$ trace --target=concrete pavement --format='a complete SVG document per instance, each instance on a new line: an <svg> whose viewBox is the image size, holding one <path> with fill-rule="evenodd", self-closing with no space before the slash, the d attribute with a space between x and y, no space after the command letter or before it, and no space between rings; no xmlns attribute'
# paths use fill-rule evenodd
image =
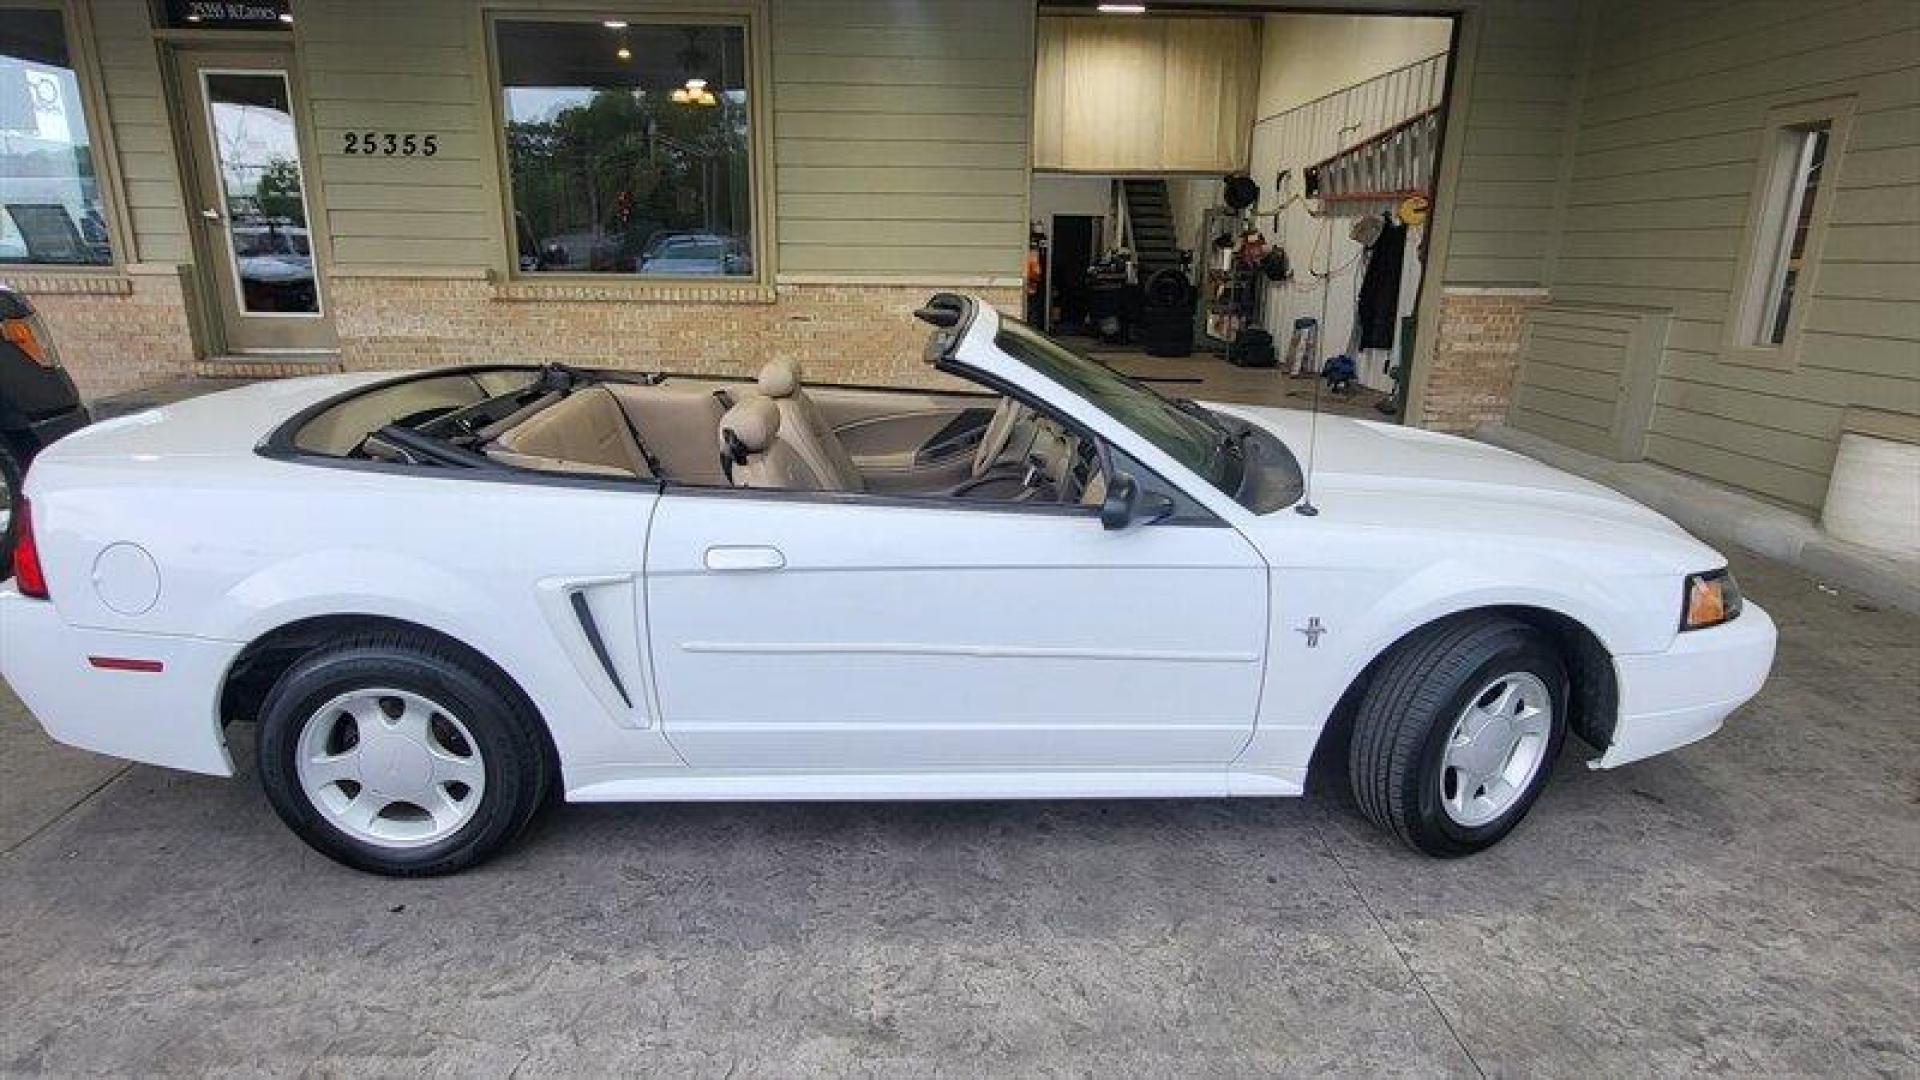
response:
<svg viewBox="0 0 1920 1080"><path fill-rule="evenodd" d="M463 1076L606 1074L853 1075L1843 1075L1920 1074L1920 766L1913 747L1920 696L1920 620L1835 592L1777 564L1737 557L1742 583L1782 624L1780 663L1766 691L1717 737L1664 758L1601 774L1569 752L1533 816L1497 850L1448 864L1404 852L1338 800L922 805L565 807L549 814L503 859L453 879L400 883L356 874L310 853L274 819L255 785L131 768L48 744L9 695L0 707L0 1074L286 1073Z"/></svg>

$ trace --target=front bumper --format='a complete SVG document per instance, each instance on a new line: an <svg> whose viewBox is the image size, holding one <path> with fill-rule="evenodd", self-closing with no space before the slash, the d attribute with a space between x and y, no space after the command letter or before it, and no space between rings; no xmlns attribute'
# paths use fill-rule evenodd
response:
<svg viewBox="0 0 1920 1080"><path fill-rule="evenodd" d="M67 625L50 602L25 598L9 583L0 589L0 673L52 738L64 744L112 756L199 773L226 776L234 775L218 714L220 688L241 646L193 638L83 629ZM163 669L156 672L99 669L90 660L96 657L158 661Z"/></svg>
<svg viewBox="0 0 1920 1080"><path fill-rule="evenodd" d="M38 451L42 450L64 437L91 424L91 415L84 406L76 406L72 410L39 419L29 424L29 437Z"/></svg>
<svg viewBox="0 0 1920 1080"><path fill-rule="evenodd" d="M1666 652L1615 657L1620 706L1611 744L1592 768L1612 768L1686 745L1719 731L1726 717L1759 692L1772 666L1777 638L1776 626L1766 611L1749 600L1738 618L1718 627L1681 633Z"/></svg>

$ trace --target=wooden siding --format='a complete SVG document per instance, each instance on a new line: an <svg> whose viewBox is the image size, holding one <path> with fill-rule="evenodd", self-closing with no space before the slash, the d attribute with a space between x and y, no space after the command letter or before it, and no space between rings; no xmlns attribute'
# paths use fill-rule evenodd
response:
<svg viewBox="0 0 1920 1080"><path fill-rule="evenodd" d="M1649 0L1603 5L1578 109L1579 127L1567 183L1564 230L1550 284L1555 302L1659 305L1673 312L1645 447L1651 460L1811 512L1820 509L1843 417L1855 405L1920 416L1920 7L1904 0L1767 0L1679 5ZM1798 356L1786 367L1746 366L1723 354L1768 112L1778 105L1856 94L1852 130L1820 194L1831 206L1826 242L1812 280Z"/></svg>
<svg viewBox="0 0 1920 1080"><path fill-rule="evenodd" d="M1521 358L1509 412L1509 423L1580 450L1619 460L1639 460L1644 454L1648 416L1656 388L1659 357L1670 328L1670 316L1662 310L1598 306L1578 307L1552 303L1529 310L1522 335Z"/></svg>
<svg viewBox="0 0 1920 1080"><path fill-rule="evenodd" d="M1033 8L1029 0L987 0L962 6L930 0L771 0L771 44L776 267L811 276L1017 276L1024 250ZM506 267L507 250L489 100L493 91L478 55L480 6L472 0L431 0L375 7L353 0L302 0L298 32L335 268ZM343 155L344 132L365 129L439 131L441 151L430 161Z"/></svg>
<svg viewBox="0 0 1920 1080"><path fill-rule="evenodd" d="M1011 277L1020 274L1025 244L1034 11L1031 0L973 0L963 5L933 0L772 0L776 201L779 270L812 277L867 276Z"/></svg>
<svg viewBox="0 0 1920 1080"><path fill-rule="evenodd" d="M507 250L504 216L497 196L495 134L488 119L490 88L479 76L482 61L472 53L478 39L479 8L468 0L414 0L406 5L370 5L358 0L301 0L296 31L318 180L334 270L407 267L484 268L504 265ZM344 154L346 132L363 130L436 132L439 149L433 158L387 158Z"/></svg>
<svg viewBox="0 0 1920 1080"><path fill-rule="evenodd" d="M812 278L883 276L1008 277L1021 271L1027 202L1034 7L1032 0L769 0L776 267ZM481 74L478 0L431 0L379 6L348 0L302 0L296 32L316 161L314 171L336 268L504 268L510 255L500 200L488 81ZM1579 31L1574 0L1491 0L1469 12L1483 23L1479 64L1465 116L1448 137L1465 140L1447 283L1540 283L1554 214L1553 160L1564 140ZM93 0L92 9L138 254L146 262L192 259L155 44L141 0ZM432 161L350 157L341 152L344 132L369 128L442 132L442 152ZM904 226L929 220L943 225L920 236Z"/></svg>
<svg viewBox="0 0 1920 1080"><path fill-rule="evenodd" d="M133 251L119 253L123 262L186 263L194 260L170 127L158 50L149 32L150 18L146 0L96 0L87 8L92 22L93 44L100 71L102 95L106 103L129 219L124 230L131 238ZM89 115L89 124L101 124L102 118Z"/></svg>
<svg viewBox="0 0 1920 1080"><path fill-rule="evenodd" d="M1575 77L1582 45L1579 6L1571 0L1491 0L1466 16L1478 20L1478 43L1472 71L1459 76L1467 83L1464 104L1449 120L1445 139L1459 143L1460 163L1446 263L1438 272L1444 285L1540 285L1548 273L1561 164L1569 138Z"/></svg>

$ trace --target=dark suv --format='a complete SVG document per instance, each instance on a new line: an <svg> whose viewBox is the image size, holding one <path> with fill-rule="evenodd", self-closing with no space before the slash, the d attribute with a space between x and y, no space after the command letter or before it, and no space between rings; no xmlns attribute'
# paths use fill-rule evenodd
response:
<svg viewBox="0 0 1920 1080"><path fill-rule="evenodd" d="M0 580L10 574L14 542L13 517L26 467L39 450L91 421L72 381L62 367L45 324L37 318L27 298L0 284Z"/></svg>

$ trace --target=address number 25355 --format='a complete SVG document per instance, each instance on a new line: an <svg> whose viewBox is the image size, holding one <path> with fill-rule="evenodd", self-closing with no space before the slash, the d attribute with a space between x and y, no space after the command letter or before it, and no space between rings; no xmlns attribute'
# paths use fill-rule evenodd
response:
<svg viewBox="0 0 1920 1080"><path fill-rule="evenodd" d="M379 156L432 157L438 153L438 135L427 133L408 133L371 131L349 132L343 134L343 153L348 155Z"/></svg>

